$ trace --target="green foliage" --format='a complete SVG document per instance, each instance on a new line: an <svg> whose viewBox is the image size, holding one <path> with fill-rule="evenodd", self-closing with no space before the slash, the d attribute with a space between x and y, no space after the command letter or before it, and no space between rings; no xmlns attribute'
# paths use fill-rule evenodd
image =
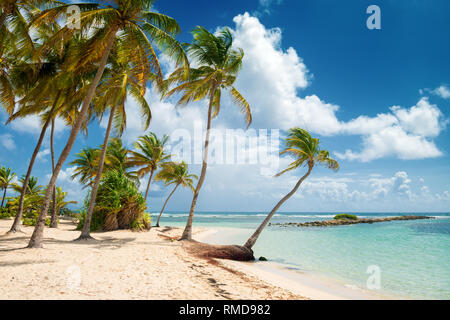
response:
<svg viewBox="0 0 450 320"><path fill-rule="evenodd" d="M0 208L0 219L8 219L15 216L15 212L6 207L2 208Z"/></svg>
<svg viewBox="0 0 450 320"><path fill-rule="evenodd" d="M36 214L36 216L32 218L23 218L23 225L28 226L36 226L38 214ZM50 218L46 218L45 223L46 226L50 226L51 221Z"/></svg>
<svg viewBox="0 0 450 320"><path fill-rule="evenodd" d="M339 214L335 216L334 219L345 219L356 220L358 219L356 215L350 214Z"/></svg>
<svg viewBox="0 0 450 320"><path fill-rule="evenodd" d="M149 229L150 225L150 216L145 213L146 206L145 201L134 182L127 178L125 173L121 170L106 171L99 186L95 205L91 223L91 231L110 231L120 229L127 229L140 230ZM78 230L83 227L86 215L88 201L85 201L85 208L80 211L78 219Z"/></svg>

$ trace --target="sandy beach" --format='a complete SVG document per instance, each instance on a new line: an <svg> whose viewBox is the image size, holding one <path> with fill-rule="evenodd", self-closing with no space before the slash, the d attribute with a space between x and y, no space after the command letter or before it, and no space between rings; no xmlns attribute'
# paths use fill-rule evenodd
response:
<svg viewBox="0 0 450 320"><path fill-rule="evenodd" d="M356 298L369 299L377 297L354 292L350 295L339 289L305 279L298 279L291 281L281 273L277 274L261 268L261 264L255 264L221 260L212 262L192 255L187 251L185 243L169 240L182 232L180 228L154 228L149 232L133 232L124 230L104 233L94 233L95 241L79 242L71 242L80 235L72 221L62 220L58 229L46 228L44 249L24 249L33 230L29 227L23 227L25 234L5 235L12 221L0 219L0 299L209 299L352 299ZM213 234L214 230L197 227L194 238L200 240Z"/></svg>

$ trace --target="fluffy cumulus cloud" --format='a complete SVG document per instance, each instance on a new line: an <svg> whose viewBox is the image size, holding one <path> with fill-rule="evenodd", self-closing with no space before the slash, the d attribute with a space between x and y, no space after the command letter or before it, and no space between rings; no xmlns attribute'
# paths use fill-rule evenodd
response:
<svg viewBox="0 0 450 320"><path fill-rule="evenodd" d="M434 105L430 104L427 98L423 98L415 105L408 109L397 106L391 107L389 113L380 114L373 118L362 116L348 122L342 124L342 132L350 134L360 134L363 138L363 146L361 151L357 152L350 150L346 150L345 153L336 152L337 156L342 159L369 161L384 157L395 156L401 159L418 159L438 157L442 154L431 138L437 137L445 125L441 111Z"/></svg>

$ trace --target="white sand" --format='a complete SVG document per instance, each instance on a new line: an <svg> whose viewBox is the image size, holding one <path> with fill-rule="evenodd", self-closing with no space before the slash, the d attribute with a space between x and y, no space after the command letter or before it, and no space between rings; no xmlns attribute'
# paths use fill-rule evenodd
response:
<svg viewBox="0 0 450 320"><path fill-rule="evenodd" d="M167 240L164 236L176 236L182 234L180 229L165 231L165 228L154 228L149 232L118 231L92 234L98 241L72 242L79 234L72 222L62 220L59 229L45 229L44 249L25 249L33 228L23 227L25 234L4 235L12 224L12 220L0 220L0 299L302 299L300 295L263 280L256 275L223 268L222 261L215 265L191 255L184 249L182 242ZM197 235L205 230L195 229Z"/></svg>

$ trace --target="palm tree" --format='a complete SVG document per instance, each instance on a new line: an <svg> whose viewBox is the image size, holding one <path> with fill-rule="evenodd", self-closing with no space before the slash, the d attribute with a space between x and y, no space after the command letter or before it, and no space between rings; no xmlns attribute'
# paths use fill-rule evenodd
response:
<svg viewBox="0 0 450 320"><path fill-rule="evenodd" d="M50 227L52 225L57 225L57 217L59 216L60 210L66 207L67 205L71 204L75 204L78 202L76 201L66 201L65 199L67 195L67 192L63 192L61 187L56 187L56 202L54 206L56 212L52 212Z"/></svg>
<svg viewBox="0 0 450 320"><path fill-rule="evenodd" d="M12 172L11 168L7 168L3 166L1 167L0 168L0 187L4 190L1 204L0 208L3 208L4 202L6 195L7 189L9 188L10 184L14 178L15 178L16 174Z"/></svg>
<svg viewBox="0 0 450 320"><path fill-rule="evenodd" d="M84 225L79 239L86 239L90 238L90 226L98 188L103 170L111 130L114 118L116 121L116 129L121 136L126 125L126 112L125 107L128 94L134 97L141 107L143 115L146 119L144 130L147 130L151 118L151 114L149 106L144 96L146 91L146 84L149 79L143 79L139 77L141 65L137 66L131 65L126 58L127 56L113 55L111 71L104 81L99 87L100 96L96 99L95 103L102 113L110 106L110 113L103 144L98 163L98 169L92 187L88 208ZM120 47L117 51L120 53L124 51ZM119 47L122 43L119 40ZM120 60L125 57L124 61ZM125 158L127 152L125 150ZM129 44L123 44L124 46Z"/></svg>
<svg viewBox="0 0 450 320"><path fill-rule="evenodd" d="M85 66L94 63L98 63L98 68L95 76L83 101L82 107L72 129L68 140L53 171L35 229L29 243L28 248L42 247L42 242L45 219L49 208L51 193L59 173L72 148L81 126L84 122L97 87L101 81L110 53L114 47L118 34L123 42L128 44L127 49L123 54L135 65L143 65L139 76L143 79L147 79L149 74L156 74L158 79L162 79L162 72L153 45L158 46L167 56L175 58L176 64L188 68L188 60L181 45L174 38L180 31L178 23L173 19L160 13L151 11L154 0L113 0L109 1L99 1L99 3L77 4L82 11L79 20L81 32L92 31L91 36L86 46L80 50L80 54L68 70L76 73ZM33 21L33 25L57 21L66 14L66 8L73 4L67 4L42 11ZM75 33L80 31L65 26L52 37L45 45L49 47L56 41L63 39L70 39Z"/></svg>
<svg viewBox="0 0 450 320"><path fill-rule="evenodd" d="M164 148L168 140L168 136L164 135L161 140L153 133L150 132L149 134L139 137L138 141L133 145L138 151L130 150L130 157L129 162L131 166L138 167L142 167L136 171L138 177L142 177L150 173L144 199L147 200L151 181L155 172L160 164L170 158L172 156L165 153Z"/></svg>
<svg viewBox="0 0 450 320"><path fill-rule="evenodd" d="M199 179L195 174L189 174L188 170L188 166L183 160L181 163L171 162L161 163L161 169L155 177L155 181L164 181L166 186L173 184L175 184L174 188L167 198L162 208L155 227L159 227L159 223L160 219L169 200L179 186L185 187L189 187L193 191L195 190L193 186L194 179Z"/></svg>
<svg viewBox="0 0 450 320"><path fill-rule="evenodd" d="M222 90L228 90L235 104L239 106L241 111L244 115L248 127L252 120L250 106L241 94L233 85L235 81L242 64L244 53L242 49L234 50L232 47L233 38L229 29L225 28L217 35L212 34L202 27L198 26L192 32L194 39L192 44L185 44L187 53L191 56L199 67L190 69L190 75L188 79L185 79L181 68L175 70L164 83L163 90L166 96L170 96L176 93L183 93L178 104L186 104L192 101L196 101L208 97L209 101L206 134L203 153L203 160L201 172L194 194L186 227L180 240L190 240L192 237L192 225L194 213L198 196L205 179L208 155L211 124L211 120L219 114L221 96ZM174 89L168 90L172 84L176 85Z"/></svg>
<svg viewBox="0 0 450 320"><path fill-rule="evenodd" d="M38 178L33 176L31 176L27 183L26 188L26 195L37 195L41 193L44 188L43 186L38 184ZM12 183L11 185L12 189L18 193L21 193L24 189L25 177L23 176L19 179L19 183Z"/></svg>
<svg viewBox="0 0 450 320"><path fill-rule="evenodd" d="M98 169L98 158L100 150L98 149L87 147L88 148L83 148L80 152L76 154L77 158L70 163L70 165L75 166L74 174L70 177L74 180L79 179L80 183L84 185L84 187L92 186L95 177Z"/></svg>
<svg viewBox="0 0 450 320"><path fill-rule="evenodd" d="M80 94L86 87L86 79L90 76L88 72L70 78L64 71L65 66L76 52L78 47L85 39L78 37L73 37L68 43L59 43L45 52L45 57L39 58L37 63L29 62L23 63L12 69L13 79L26 79L28 80L15 81L17 94L23 96L18 102L18 110L9 117L8 123L18 118L22 118L34 114L41 114L43 125L36 145L30 160L25 178L26 181L30 178L34 164L36 158L41 146L49 125L51 125L50 141L52 162L52 173L55 168L54 145L54 134L55 118L60 117L65 119L66 124L73 125L74 117L81 102ZM26 189L21 192L17 214L13 224L9 232L15 232L20 231L20 225L23 212L23 205ZM40 26L36 31L40 39L47 40L61 28L49 26ZM33 52L39 52L40 47ZM57 196L53 193L53 200Z"/></svg>
<svg viewBox="0 0 450 320"><path fill-rule="evenodd" d="M289 199L298 189L302 183L310 174L316 165L325 165L326 167L336 171L339 169L339 163L330 157L329 151L319 149L319 139L315 138L312 138L307 130L296 127L289 130L288 138L286 140L286 148L280 153L282 154L287 153L295 157L295 161L290 164L289 167L277 174L276 176L280 176L284 173L298 168L304 166L308 168L306 173L299 180L291 191L284 197L280 200L257 229L247 241L244 246L248 249L252 248L263 230L272 217L285 201Z"/></svg>

